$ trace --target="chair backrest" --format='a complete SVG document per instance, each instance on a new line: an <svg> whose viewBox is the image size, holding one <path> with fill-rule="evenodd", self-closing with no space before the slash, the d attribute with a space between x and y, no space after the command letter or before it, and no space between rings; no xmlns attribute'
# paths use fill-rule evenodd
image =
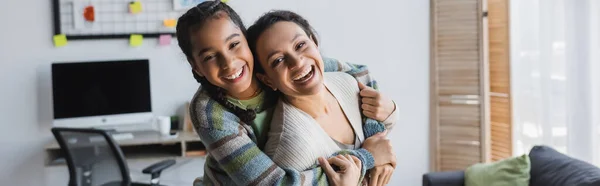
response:
<svg viewBox="0 0 600 186"><path fill-rule="evenodd" d="M131 181L126 163L123 154L110 135L105 130L89 129L63 128L52 128L52 132L59 144L67 162L70 176L69 182L69 186L98 186L108 184L113 185L130 185Z"/></svg>

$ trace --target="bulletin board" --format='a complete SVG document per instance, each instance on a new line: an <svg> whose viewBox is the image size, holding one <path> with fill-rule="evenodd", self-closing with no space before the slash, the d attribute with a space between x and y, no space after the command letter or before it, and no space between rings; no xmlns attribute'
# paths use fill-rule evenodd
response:
<svg viewBox="0 0 600 186"><path fill-rule="evenodd" d="M205 0L53 0L54 31L54 35L63 34L70 40L83 39L99 39L128 38L133 34L139 34L145 37L156 37L167 34L175 35L175 26L165 26L165 20L176 21L188 8L196 5ZM139 10L135 10L135 14L131 12L133 3L138 3ZM91 11L93 15L93 19L89 17Z"/></svg>

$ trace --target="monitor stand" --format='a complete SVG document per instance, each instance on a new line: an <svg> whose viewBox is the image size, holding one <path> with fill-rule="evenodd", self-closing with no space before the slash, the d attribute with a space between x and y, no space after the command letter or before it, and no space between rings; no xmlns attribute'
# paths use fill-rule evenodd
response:
<svg viewBox="0 0 600 186"><path fill-rule="evenodd" d="M94 127L92 128L107 130L120 133L129 132L150 131L158 131L158 127L157 127L155 122L153 121L148 121L148 122L132 124L127 124L111 125Z"/></svg>

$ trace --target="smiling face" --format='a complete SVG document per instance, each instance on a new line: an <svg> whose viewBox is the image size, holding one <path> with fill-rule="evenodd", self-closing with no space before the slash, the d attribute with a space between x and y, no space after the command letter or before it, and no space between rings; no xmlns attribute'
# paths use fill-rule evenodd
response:
<svg viewBox="0 0 600 186"><path fill-rule="evenodd" d="M286 95L297 97L311 95L315 95L323 89L323 62L317 46L312 39L313 36L310 36L299 26L295 22L282 21L274 24L263 32L258 39L256 45L256 54L267 76L260 79L266 84L278 89Z"/></svg>
<svg viewBox="0 0 600 186"><path fill-rule="evenodd" d="M207 20L201 28L191 34L193 59L187 59L192 61L194 70L199 75L206 78L211 84L226 89L229 95L239 98L251 96L256 90L251 90L250 86L253 82L252 74L254 61L246 40L240 28L233 23L225 13L218 13L217 17Z"/></svg>

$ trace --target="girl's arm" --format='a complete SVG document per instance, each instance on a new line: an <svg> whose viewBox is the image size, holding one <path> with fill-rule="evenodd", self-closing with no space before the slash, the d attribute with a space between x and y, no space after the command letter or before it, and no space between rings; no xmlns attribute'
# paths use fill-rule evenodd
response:
<svg viewBox="0 0 600 186"><path fill-rule="evenodd" d="M357 81L374 89L378 90L377 82L375 80L371 75L366 65L356 64L351 63L347 62L342 62L336 59L324 57L323 59L325 68L324 69L325 72L343 72L349 74L354 77Z"/></svg>
<svg viewBox="0 0 600 186"><path fill-rule="evenodd" d="M208 95L200 93L192 102L190 109L193 124L202 142L206 147L211 157L215 159L222 171L211 171L205 179L210 179L211 182L217 183L230 182L232 179L238 185L306 185L327 184L327 179L322 169L317 167L301 172L293 170L283 169L276 165L265 153L261 151L249 136L241 121L232 113L228 112L219 104L215 101L209 98ZM361 170L363 177L367 169L374 167L374 159L370 152L364 149L339 152L333 155L342 154L349 154L355 156L361 160L363 169ZM227 176L219 176L213 174L226 174ZM228 179L230 180L218 180L220 179Z"/></svg>

